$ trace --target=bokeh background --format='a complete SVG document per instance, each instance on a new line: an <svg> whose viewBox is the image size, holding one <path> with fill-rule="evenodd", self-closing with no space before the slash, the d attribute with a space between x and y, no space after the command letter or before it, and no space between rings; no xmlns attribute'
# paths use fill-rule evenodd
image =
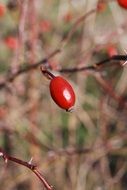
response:
<svg viewBox="0 0 127 190"><path fill-rule="evenodd" d="M119 6L117 0L102 0L104 1L92 0L13 0L0 0L0 82L6 81L8 77L16 72L18 68L27 65L31 65L47 57L55 50L60 49L61 51L49 59L43 67L48 68L55 74L61 75L71 83L76 93L76 102L74 111L71 114L63 110L56 105L51 98L49 91L49 81L40 71L39 67L24 73L20 75L10 82L6 82L6 86L0 89L0 145L8 154L27 161L33 158L33 163L37 164L38 168L55 190L127 190L127 108L126 104L127 96L127 66L122 66L123 62L115 61L109 62L96 71L90 71L59 73L60 69L87 67L114 55L120 54L125 55L127 48L127 10ZM38 190L45 189L41 183L31 171L20 165L10 162L6 165L1 157L0 164L0 190Z"/></svg>

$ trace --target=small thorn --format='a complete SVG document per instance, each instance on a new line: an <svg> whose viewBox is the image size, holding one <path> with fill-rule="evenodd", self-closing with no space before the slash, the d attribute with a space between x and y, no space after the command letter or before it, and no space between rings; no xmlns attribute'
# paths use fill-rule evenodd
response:
<svg viewBox="0 0 127 190"><path fill-rule="evenodd" d="M127 64L127 61L126 61L121 65L124 66ZM124 51L127 57L127 50L124 49Z"/></svg>
<svg viewBox="0 0 127 190"><path fill-rule="evenodd" d="M28 163L31 164L32 164L33 158L33 156Z"/></svg>
<svg viewBox="0 0 127 190"><path fill-rule="evenodd" d="M126 61L121 65L124 66L127 64L127 61Z"/></svg>

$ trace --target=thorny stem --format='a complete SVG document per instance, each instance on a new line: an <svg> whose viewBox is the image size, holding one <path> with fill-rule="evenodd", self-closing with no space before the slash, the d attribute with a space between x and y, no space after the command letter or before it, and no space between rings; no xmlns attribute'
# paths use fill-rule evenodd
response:
<svg viewBox="0 0 127 190"><path fill-rule="evenodd" d="M104 66L106 65L104 64L109 64L113 61L127 61L127 55L115 55L111 57L110 57L99 62L92 64L94 65L81 67L80 68L76 67L64 69L59 70L59 72L66 73L76 72L87 71L92 71L90 70L96 71L103 67Z"/></svg>
<svg viewBox="0 0 127 190"><path fill-rule="evenodd" d="M26 162L22 160L16 158L8 155L1 149L3 148L0 148L0 156L3 157L3 158L6 164L8 161L11 161L23 166L24 166L30 169L39 179L43 184L46 189L49 190L53 190L52 186L49 185L47 181L46 181L41 173L37 170L37 166L33 164L30 162Z"/></svg>
<svg viewBox="0 0 127 190"><path fill-rule="evenodd" d="M104 66L105 66L106 63L109 64L113 61L115 61L117 62L113 64L115 64L120 61L126 61L127 59L127 55L115 55L111 57L94 64L90 66L78 67L68 68L56 70L59 72L64 73L71 73L85 71L97 71ZM39 66L43 64L43 65L47 65L46 64L50 58L54 56L59 53L60 53L60 49L57 49L51 53L47 58L45 58L38 62L31 65L27 64L25 67L21 68L19 67L15 73L9 73L11 74L7 77L6 77L4 81L0 82L0 89L5 88L7 86L8 82L12 82L15 78L24 73L26 73L37 68Z"/></svg>

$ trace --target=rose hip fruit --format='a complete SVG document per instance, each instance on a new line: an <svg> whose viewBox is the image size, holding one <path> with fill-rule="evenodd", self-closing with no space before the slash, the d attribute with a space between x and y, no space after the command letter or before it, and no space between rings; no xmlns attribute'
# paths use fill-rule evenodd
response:
<svg viewBox="0 0 127 190"><path fill-rule="evenodd" d="M68 82L68 81L63 78L60 76L55 76L51 79L50 84L50 92L51 96L57 105L63 109L67 110L65 111L70 111L72 110L75 103L75 95L74 91L72 87Z"/></svg>
<svg viewBox="0 0 127 190"><path fill-rule="evenodd" d="M127 0L117 0L120 6L126 9L127 9Z"/></svg>

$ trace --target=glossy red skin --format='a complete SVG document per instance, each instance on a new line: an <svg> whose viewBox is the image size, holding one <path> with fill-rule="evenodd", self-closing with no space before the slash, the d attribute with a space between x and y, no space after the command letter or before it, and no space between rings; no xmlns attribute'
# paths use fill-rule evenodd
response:
<svg viewBox="0 0 127 190"><path fill-rule="evenodd" d="M59 76L57 76L52 79L51 78L50 87L50 93L53 99L57 105L63 109L67 110L68 111L74 106L75 102L75 94L71 85L63 78Z"/></svg>
<svg viewBox="0 0 127 190"><path fill-rule="evenodd" d="M120 6L126 9L127 9L127 0L117 0Z"/></svg>

